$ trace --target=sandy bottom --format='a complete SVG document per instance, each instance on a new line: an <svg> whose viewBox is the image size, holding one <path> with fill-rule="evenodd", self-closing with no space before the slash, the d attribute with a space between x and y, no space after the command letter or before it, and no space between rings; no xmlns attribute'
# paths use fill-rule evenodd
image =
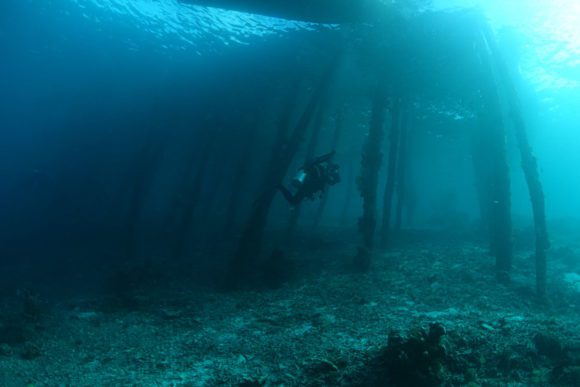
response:
<svg viewBox="0 0 580 387"><path fill-rule="evenodd" d="M413 330L437 322L447 330L441 344L447 349L440 373L442 385L572 385L580 380L580 308L579 275L580 249L554 247L551 252L548 302L538 302L534 296L534 266L529 252L516 252L512 282L508 285L497 284L494 274L494 261L482 245L465 242L410 243L376 255L372 271L367 274L350 274L345 264L355 249L354 244L334 244L329 240L287 253L304 272L300 277L276 289L257 292L220 293L167 286L161 291L142 289L135 293L135 305L128 307L105 307L106 301L97 299L73 299L49 306L24 343L0 344L0 386L46 385L95 386L139 385L144 386L277 386L368 385L369 375L376 372L376 359L385 347L390 333L398 330L404 337Z"/></svg>

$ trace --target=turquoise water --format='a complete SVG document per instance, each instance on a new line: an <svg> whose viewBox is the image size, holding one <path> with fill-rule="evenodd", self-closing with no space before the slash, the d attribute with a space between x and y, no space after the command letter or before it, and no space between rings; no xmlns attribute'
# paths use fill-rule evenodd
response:
<svg viewBox="0 0 580 387"><path fill-rule="evenodd" d="M7 83L28 75L19 69L26 64L32 77L60 77L57 66L59 62L80 68L85 64L71 65L86 60L94 70L106 73L114 70L105 66L99 67L98 60L107 63L117 62L130 73L132 67L151 74L177 74L191 67L190 74L212 67L236 66L231 58L211 59L216 55L232 53L257 52L256 60L267 61L271 54L260 50L261 44L271 44L283 52L289 37L304 33L303 38L295 39L286 54L291 56L293 51L313 58L321 49L320 43L310 41L324 31L336 34L336 40L355 35L360 28L355 25L322 25L184 4L168 0L63 0L41 1L3 1L5 23L0 28L0 37L8 54L4 63ZM545 175L549 209L558 217L580 213L580 203L573 199L580 194L580 187L576 183L580 178L580 157L576 151L580 143L579 129L580 115L580 6L575 0L494 1L456 1L417 2L423 5L410 10L399 5L407 2L392 2L375 8L375 15L383 16L404 9L408 18L422 14L452 13L461 10L477 10L490 22L499 40L500 47L514 70L524 105L530 114L529 126L533 142ZM468 117L469 111L458 111L457 107L442 114L457 118ZM44 94L46 89L29 85L32 93ZM525 191L520 178L520 182L518 190ZM517 211L527 212L525 205ZM62 86L70 81L63 77Z"/></svg>
<svg viewBox="0 0 580 387"><path fill-rule="evenodd" d="M200 55L204 55L204 49L211 51L219 51L223 46L238 45L247 45L254 42L257 37L277 36L297 30L310 30L318 28L310 23L289 21L263 16L246 14L234 11L183 4L175 0L156 1L152 0L56 0L37 5L49 12L56 12L64 16L75 18L81 17L85 20L104 29L118 23L142 32L141 38L147 40L149 44L155 44L168 51L187 51ZM139 42L126 39L125 44L134 49L139 49Z"/></svg>
<svg viewBox="0 0 580 387"><path fill-rule="evenodd" d="M580 30L578 26L580 22L580 3L573 0L561 0L501 1L497 0L485 1L448 1L442 0L434 8L439 10L463 8L475 8L481 10L486 16L496 31L500 33L504 30L513 38L512 45L504 48L516 50L520 60L520 69L526 80L532 83L536 92L543 94L559 90L564 92L576 89L580 86ZM550 98L547 94L545 102L549 102Z"/></svg>
<svg viewBox="0 0 580 387"><path fill-rule="evenodd" d="M580 3L574 0L515 0L511 1L493 0L438 0L424 7L424 11L445 12L474 9L482 13L489 22L497 35L503 52L521 78L519 85L524 107L529 109L528 123L532 134L533 145L540 160L541 171L546 184L548 210L556 217L568 218L580 216L580 203L575 199L580 193L580 116ZM517 190L524 193L525 187L521 177L516 174ZM519 211L524 212L530 209L526 206L520 206ZM517 168L517 159L513 163ZM518 208L518 201L513 205Z"/></svg>
<svg viewBox="0 0 580 387"><path fill-rule="evenodd" d="M168 383L194 385L300 385L310 377L313 385L348 385L365 375L393 329L404 331L443 320L450 333L450 385L465 385L479 373L482 385L524 385L562 378L563 367L579 378L578 327L580 260L580 6L579 0L370 0L356 23L326 24L286 19L283 5L275 17L193 5L174 0L0 0L0 362L15 372L0 372L0 385L115 385ZM511 81L515 89L544 190L548 231L553 243L548 255L547 304L536 303L534 253L541 264L541 244L536 245L532 209L512 120ZM559 346L543 333L553 334L576 351L565 365L559 352L549 359L540 352ZM482 38L481 21L488 23L498 47L497 53ZM442 326L431 324L439 358ZM508 76L501 76L496 54L505 61ZM514 282L497 284L511 274ZM434 344L424 331L421 341ZM427 350L416 353L422 364Z"/></svg>

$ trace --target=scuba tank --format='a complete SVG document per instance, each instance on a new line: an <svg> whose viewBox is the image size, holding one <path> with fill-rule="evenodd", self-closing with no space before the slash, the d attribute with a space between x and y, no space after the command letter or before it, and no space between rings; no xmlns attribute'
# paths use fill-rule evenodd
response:
<svg viewBox="0 0 580 387"><path fill-rule="evenodd" d="M294 187L299 188L303 185L306 179L307 175L306 171L304 169L300 169L292 180L291 183Z"/></svg>

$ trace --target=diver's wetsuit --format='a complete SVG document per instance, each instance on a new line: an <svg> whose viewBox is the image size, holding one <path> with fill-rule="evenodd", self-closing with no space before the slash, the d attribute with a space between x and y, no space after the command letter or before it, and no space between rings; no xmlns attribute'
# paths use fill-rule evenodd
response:
<svg viewBox="0 0 580 387"><path fill-rule="evenodd" d="M294 180L297 187L296 193L292 194L288 189L281 185L278 188L289 203L293 206L300 204L305 198L309 198L313 199L316 193L323 192L327 185L335 185L340 179L338 172L338 165L334 164L322 165L323 163L327 163L331 159L335 152L321 156L306 164L300 169L302 177L300 180Z"/></svg>

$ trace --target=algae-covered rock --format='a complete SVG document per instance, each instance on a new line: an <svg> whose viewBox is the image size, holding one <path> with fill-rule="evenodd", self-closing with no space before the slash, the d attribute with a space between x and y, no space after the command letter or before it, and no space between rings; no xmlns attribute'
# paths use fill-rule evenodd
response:
<svg viewBox="0 0 580 387"><path fill-rule="evenodd" d="M442 338L447 333L440 323L431 324L428 331L422 328L412 330L406 338L394 331L389 334L387 346L379 353L376 363L370 371L371 375L366 384L377 386L387 385L396 386L437 386L443 384L445 365L448 356L446 348L442 343Z"/></svg>
<svg viewBox="0 0 580 387"><path fill-rule="evenodd" d="M539 355L547 357L551 360L556 361L560 360L564 357L564 353L563 348L559 340L555 337L551 335L542 333L539 333L534 336L533 341L536 349Z"/></svg>

